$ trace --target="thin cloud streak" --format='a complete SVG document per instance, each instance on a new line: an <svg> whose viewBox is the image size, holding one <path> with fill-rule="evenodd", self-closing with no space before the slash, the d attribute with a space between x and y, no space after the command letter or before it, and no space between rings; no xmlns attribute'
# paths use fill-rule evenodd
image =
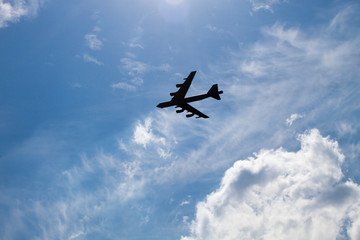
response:
<svg viewBox="0 0 360 240"><path fill-rule="evenodd" d="M121 89L125 90L132 91L136 90L136 87L133 85L129 84L125 82L119 82L117 83L112 85L112 88L115 89Z"/></svg>
<svg viewBox="0 0 360 240"><path fill-rule="evenodd" d="M83 54L83 58L85 62L93 63L100 66L104 65L104 63L91 56L87 54Z"/></svg>
<svg viewBox="0 0 360 240"><path fill-rule="evenodd" d="M295 113L296 114L292 114L288 119L287 117L286 122L287 126L291 126L293 123L295 121L304 117L303 115Z"/></svg>
<svg viewBox="0 0 360 240"><path fill-rule="evenodd" d="M120 70L124 70L129 77L129 78L126 82L122 81L119 82L111 85L112 89L134 90L143 84L144 81L143 76L146 73L150 71L163 71L167 72L171 70L171 66L168 64L162 64L158 66L154 66L150 64L141 61L135 60L136 56L135 55L131 53L127 53L127 57L125 57L120 60L121 64L119 67Z"/></svg>
<svg viewBox="0 0 360 240"><path fill-rule="evenodd" d="M267 10L273 13L273 5L278 4L282 1L280 0L250 0L250 2L252 5L252 10L256 12L260 10Z"/></svg>

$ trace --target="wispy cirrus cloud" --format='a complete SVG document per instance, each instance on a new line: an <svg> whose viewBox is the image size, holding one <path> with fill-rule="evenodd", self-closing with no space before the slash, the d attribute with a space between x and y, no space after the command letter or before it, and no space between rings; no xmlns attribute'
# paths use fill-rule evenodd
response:
<svg viewBox="0 0 360 240"><path fill-rule="evenodd" d="M135 32L136 36L131 39L129 43L129 47L132 48L139 48L143 50L144 50L144 46L141 44L142 40L142 37L144 30L141 26L138 26L135 30Z"/></svg>
<svg viewBox="0 0 360 240"><path fill-rule="evenodd" d="M190 125L180 116L170 110L163 110L154 116L154 125L167 123L167 129L176 139L180 139L184 142L191 142L202 143L191 149L184 149L186 155L181 155L181 150L185 143L177 145L179 157L174 152L173 157L177 156L182 161L175 161L168 166L161 177L168 180L178 178L189 180L210 172L217 171L230 163L234 156L241 156L255 151L260 148L279 146L286 144L293 146L297 144L294 140L294 131L305 131L308 125L316 122L327 131L335 130L346 116L352 115L358 106L353 99L358 99L359 88L355 87L360 74L358 52L359 54L360 33L356 28L356 23L340 21L342 32L330 30L328 26L334 19L330 18L329 23L318 26L316 30L289 26L279 23L262 28L263 37L256 42L247 46L242 46L242 51L231 51L232 59L228 62L223 62L210 66L211 72L207 77L216 81L224 92L221 102L204 101L201 111L208 112L212 120L203 125L200 121L191 121ZM297 124L292 124L289 129L284 123L295 112L300 112L305 118ZM340 52L331 66L325 61L327 54L336 49ZM356 126L351 120L347 125ZM351 19L355 16L348 16L343 19ZM343 9L348 14L354 14ZM183 129L180 133L177 128ZM352 132L359 131L353 128ZM219 161L219 155L223 160Z"/></svg>
<svg viewBox="0 0 360 240"><path fill-rule="evenodd" d="M171 70L171 66L168 64L162 64L158 66L154 66L136 59L136 55L135 55L131 53L127 53L127 57L125 57L120 60L121 64L119 67L119 69L126 72L129 78L125 81L122 81L111 85L113 89L135 90L137 88L142 85L144 81L143 76L146 73L150 71L166 71L166 72Z"/></svg>
<svg viewBox="0 0 360 240"><path fill-rule="evenodd" d="M122 67L126 70L128 70L128 74L131 76L142 74L144 74L146 70L147 71L149 67L148 64L136 60L132 58L128 58L127 57L123 58L119 61L122 63Z"/></svg>
<svg viewBox="0 0 360 240"><path fill-rule="evenodd" d="M15 239L25 235L43 239L75 239L79 237L91 238L94 234L107 235L106 230L111 224L104 220L105 215L107 219L117 219L116 222L120 219L125 218L121 221L129 221L132 216L120 216L115 212L128 208L127 204L132 200L141 199L144 195L146 191L144 187L147 185L147 181L144 177L140 161L124 161L113 155L99 151L94 157L89 157L83 154L80 162L56 175L57 182L52 185L52 189L61 192L61 197L58 197L56 192L47 192L44 194L50 198L42 198L35 194L32 199L19 199L19 206L9 209L7 221L2 227L2 237L9 239ZM0 202L4 205L10 204L6 198L2 197ZM139 214L139 210L135 208L131 212L136 215ZM28 224L28 219L32 219L37 225ZM146 216L135 219L138 221L146 220ZM37 190L37 193L42 195L41 190Z"/></svg>
<svg viewBox="0 0 360 240"><path fill-rule="evenodd" d="M304 117L303 115L296 113L294 114L292 114L288 119L287 117L286 122L287 126L291 126L293 123L295 121Z"/></svg>
<svg viewBox="0 0 360 240"><path fill-rule="evenodd" d="M335 141L322 137L318 130L314 129L298 137L301 142L301 149L296 152L288 152L282 149L275 150L262 150L253 157L235 162L233 166L227 170L218 189L208 195L205 200L197 204L196 218L191 224L192 235L188 237L182 237L183 240L208 239L285 239L289 238L302 239L335 239L347 236L351 239L358 239L360 227L360 205L358 201L360 194L360 186L350 180L344 180L341 165L344 160L344 156Z"/></svg>
<svg viewBox="0 0 360 240"><path fill-rule="evenodd" d="M145 149L148 144L155 142L155 143L159 142L163 144L164 144L165 140L164 138L160 138L155 136L152 132L151 127L152 120L151 118L147 118L145 121L145 123L143 124L138 123L136 127L134 132L134 136L133 141L136 143L142 145Z"/></svg>
<svg viewBox="0 0 360 240"><path fill-rule="evenodd" d="M177 143L176 139L171 136L171 132L166 130L166 124L161 126L151 117L147 117L143 122L139 121L136 125L134 129L133 134L131 139L127 139L119 140L119 148L129 154L139 159L139 161L151 162L157 158L166 159L172 156L172 150ZM167 164L163 165L163 162L155 161L151 164L154 169L158 169L157 172L161 172L163 167L167 168ZM157 181L159 178L158 174L154 175L150 174L148 177ZM146 155L146 159L142 158Z"/></svg>
<svg viewBox="0 0 360 240"><path fill-rule="evenodd" d="M98 36L101 31L101 28L97 25L95 25L92 30L92 32L85 34L84 38L85 40L85 42L88 48L93 51L98 51L102 49L103 47L103 41L99 39L99 37ZM105 64L94 57L89 55L89 54L84 53L83 56L83 60L86 62L94 63L95 64L100 66ZM100 13L96 11L93 15L92 18L96 20L98 23L99 15Z"/></svg>
<svg viewBox="0 0 360 240"><path fill-rule="evenodd" d="M27 16L35 16L37 13L40 7L42 7L45 1L46 0L36 0L24 1L12 0L8 1L0 0L0 28L7 27L9 23L19 22L21 18Z"/></svg>
<svg viewBox="0 0 360 240"><path fill-rule="evenodd" d="M119 67L121 70L125 70L130 79L113 84L112 83L112 88L114 89L135 90L135 89L143 84L143 74L147 71L149 70L149 65L143 62L134 59L137 57L133 54L129 54L128 53L129 57L125 57L120 60L121 64Z"/></svg>
<svg viewBox="0 0 360 240"><path fill-rule="evenodd" d="M125 82L120 82L116 83L110 86L114 89L121 89L131 91L136 90L136 87L133 85L129 84Z"/></svg>
<svg viewBox="0 0 360 240"><path fill-rule="evenodd" d="M97 35L93 33L88 33L90 34L86 34L85 37L86 43L88 47L92 50L100 50L102 48L103 44L103 42L102 41L98 39Z"/></svg>
<svg viewBox="0 0 360 240"><path fill-rule="evenodd" d="M104 65L104 63L98 60L94 57L87 54L83 54L83 60L86 62L93 63L100 66Z"/></svg>
<svg viewBox="0 0 360 240"><path fill-rule="evenodd" d="M273 12L273 5L278 4L283 0L250 0L250 2L252 5L252 10L256 12L256 11L263 10L267 10L271 12Z"/></svg>

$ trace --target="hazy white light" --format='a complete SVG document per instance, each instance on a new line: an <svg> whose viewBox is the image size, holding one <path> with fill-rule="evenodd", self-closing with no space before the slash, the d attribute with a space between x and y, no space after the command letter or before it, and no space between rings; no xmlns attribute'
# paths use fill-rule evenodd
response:
<svg viewBox="0 0 360 240"><path fill-rule="evenodd" d="M179 23L183 22L186 18L187 14L187 8L185 2L182 0L165 0L160 6L160 13L165 21L171 23Z"/></svg>
<svg viewBox="0 0 360 240"><path fill-rule="evenodd" d="M182 0L166 0L167 3L173 5L178 5L182 3L184 1Z"/></svg>

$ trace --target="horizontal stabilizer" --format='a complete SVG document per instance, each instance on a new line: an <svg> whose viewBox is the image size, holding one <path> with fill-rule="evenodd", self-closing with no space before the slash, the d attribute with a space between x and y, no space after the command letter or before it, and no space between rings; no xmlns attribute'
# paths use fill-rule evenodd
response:
<svg viewBox="0 0 360 240"><path fill-rule="evenodd" d="M218 84L214 84L210 89L207 94L212 97L218 100L221 100L220 95L221 93L222 95L223 91L218 91Z"/></svg>

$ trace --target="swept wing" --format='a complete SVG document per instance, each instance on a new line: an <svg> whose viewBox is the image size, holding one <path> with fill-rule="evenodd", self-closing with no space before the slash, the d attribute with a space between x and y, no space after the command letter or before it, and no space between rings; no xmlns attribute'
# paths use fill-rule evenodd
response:
<svg viewBox="0 0 360 240"><path fill-rule="evenodd" d="M177 92L176 92L169 94L174 97L171 99L173 100L177 100L184 99L195 75L196 73L196 71L194 71L190 73L188 77L183 80L185 80L184 83L175 85L180 88L179 89Z"/></svg>
<svg viewBox="0 0 360 240"><path fill-rule="evenodd" d="M178 104L177 106L182 108L184 110L188 110L186 111L191 112L191 114L187 114L186 117L192 117L193 115L197 115L198 117L196 118L209 118L209 117L201 112L190 105L186 103L181 103L183 104Z"/></svg>

